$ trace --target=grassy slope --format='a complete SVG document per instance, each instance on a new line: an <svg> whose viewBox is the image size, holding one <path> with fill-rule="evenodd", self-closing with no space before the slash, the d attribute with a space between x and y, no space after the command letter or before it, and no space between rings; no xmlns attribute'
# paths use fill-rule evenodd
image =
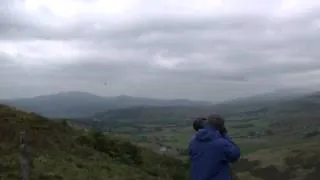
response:
<svg viewBox="0 0 320 180"><path fill-rule="evenodd" d="M320 144L316 142L305 142L301 144L298 144L261 151L251 154L243 158L239 163L235 165L233 170L237 173L238 178L241 180L280 180L318 180L320 177Z"/></svg>
<svg viewBox="0 0 320 180"><path fill-rule="evenodd" d="M63 179L72 180L91 179L93 180L106 179L116 180L133 179L186 179L186 171L185 166L181 161L168 157L158 155L148 150L137 147L126 141L112 137L106 136L99 133L86 133L82 131L77 131L73 129L64 122L54 122L32 113L27 113L1 105L0 110L0 179L4 179L9 180L18 178L19 162L18 164L19 156L18 152L19 142L19 130L26 129L29 135L32 161L32 179Z"/></svg>
<svg viewBox="0 0 320 180"><path fill-rule="evenodd" d="M0 106L0 179L4 179L9 180L18 178L19 161L18 146L18 131L26 128L30 136L30 141L32 160L32 179L61 180L61 179L72 180L79 180L83 179L96 180L104 179L117 180L163 179L186 180L187 176L186 164L166 156L160 156L148 150L133 145L124 140L119 139L115 137L105 136L100 133L86 133L82 131L73 129L64 122L54 122L40 116L15 110L6 106ZM286 180L319 180L320 164L320 144L316 143L316 139L309 139L308 142L282 147L274 148L258 152L245 156L238 163L233 166L233 171L239 180L273 180L277 179Z"/></svg>

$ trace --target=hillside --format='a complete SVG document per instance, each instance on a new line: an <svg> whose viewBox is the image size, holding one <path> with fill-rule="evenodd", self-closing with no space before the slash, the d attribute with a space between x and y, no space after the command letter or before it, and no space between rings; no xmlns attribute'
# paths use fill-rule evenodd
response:
<svg viewBox="0 0 320 180"><path fill-rule="evenodd" d="M261 151L246 156L241 159L238 163L233 166L233 170L237 176L236 180L318 180L320 177L320 144L316 141L311 141L284 147L275 148Z"/></svg>
<svg viewBox="0 0 320 180"><path fill-rule="evenodd" d="M89 180L98 180L102 179L119 180L148 179L181 180L186 179L186 169L184 163L179 160L164 156L161 156L148 150L135 146L127 141L115 137L107 136L97 132L85 132L81 130L74 130L65 122L57 122L51 121L36 114L23 112L3 105L0 105L0 112L0 179L4 179L9 180L18 179L19 161L19 156L18 152L19 148L19 130L26 130L30 140L29 144L32 160L31 164L32 170L31 180L44 179Z"/></svg>
<svg viewBox="0 0 320 180"><path fill-rule="evenodd" d="M27 113L0 104L0 179L4 179L9 180L18 179L19 173L19 156L18 152L19 146L19 130L27 130L29 137L29 145L32 159L31 164L31 179L70 180L98 180L102 179L117 180L141 180L139 179L152 180L160 179L167 180L187 180L187 165L181 161L164 155L161 156L146 149L134 145L123 139L108 135L104 135L98 132L84 131L80 129L76 130L70 127L66 121L52 121L33 113ZM235 179L242 180L273 180L277 179L286 180L318 180L320 176L320 145L311 139L301 144L296 144L292 146L280 147L261 151L245 156L237 163L232 166Z"/></svg>
<svg viewBox="0 0 320 180"><path fill-rule="evenodd" d="M207 106L212 104L210 102L198 101L194 101L182 99L170 100L164 100L148 98L133 97L129 96L105 97L99 96L83 92L61 92L61 93L39 96L31 98L12 99L4 100L0 100L0 103L11 105L29 111L35 112L44 116L50 117L61 118L81 118L85 117L92 116L96 113L112 109L127 108L136 106L157 107L161 106L162 107L185 106Z"/></svg>

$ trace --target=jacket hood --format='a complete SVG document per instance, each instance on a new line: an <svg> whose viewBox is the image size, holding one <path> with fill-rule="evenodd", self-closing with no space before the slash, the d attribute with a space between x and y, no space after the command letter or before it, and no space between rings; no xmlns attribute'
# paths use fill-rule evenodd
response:
<svg viewBox="0 0 320 180"><path fill-rule="evenodd" d="M218 133L216 129L211 127L206 127L204 128L199 130L195 135L195 139L198 141L200 141L204 142L205 141L209 141L217 138L218 137Z"/></svg>

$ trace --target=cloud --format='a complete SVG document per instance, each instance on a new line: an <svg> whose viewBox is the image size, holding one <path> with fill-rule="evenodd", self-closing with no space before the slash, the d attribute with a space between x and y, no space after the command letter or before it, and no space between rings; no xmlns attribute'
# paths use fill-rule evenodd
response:
<svg viewBox="0 0 320 180"><path fill-rule="evenodd" d="M123 94L167 98L180 98L203 99L217 101L235 97L270 91L280 88L300 86L311 86L317 83L316 80L319 76L320 65L318 48L320 44L320 15L317 1L277 1L259 2L251 0L201 1L197 0L152 2L141 0L120 0L111 6L111 1L104 0L82 1L38 0L10 1L5 0L0 7L2 14L0 18L0 71L1 94L6 97L34 95L64 90L80 90L105 95L116 95ZM103 85L106 81L109 85L107 89ZM28 91L18 91L22 87Z"/></svg>

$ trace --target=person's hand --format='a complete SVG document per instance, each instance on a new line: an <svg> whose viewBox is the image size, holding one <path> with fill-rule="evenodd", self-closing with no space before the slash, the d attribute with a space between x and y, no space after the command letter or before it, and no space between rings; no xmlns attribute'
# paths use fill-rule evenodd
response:
<svg viewBox="0 0 320 180"><path fill-rule="evenodd" d="M224 126L223 124L223 126L218 129L218 130L222 136L224 136L228 133L226 128Z"/></svg>
<svg viewBox="0 0 320 180"><path fill-rule="evenodd" d="M197 131L200 129L204 128L204 125L206 121L206 118L202 117L200 117L196 118L193 122L193 128L196 132Z"/></svg>
<svg viewBox="0 0 320 180"><path fill-rule="evenodd" d="M223 117L222 117L219 115L212 115L208 117L208 122L210 125L215 127L219 132L223 137L226 133L227 135L227 129L225 128L224 121Z"/></svg>

